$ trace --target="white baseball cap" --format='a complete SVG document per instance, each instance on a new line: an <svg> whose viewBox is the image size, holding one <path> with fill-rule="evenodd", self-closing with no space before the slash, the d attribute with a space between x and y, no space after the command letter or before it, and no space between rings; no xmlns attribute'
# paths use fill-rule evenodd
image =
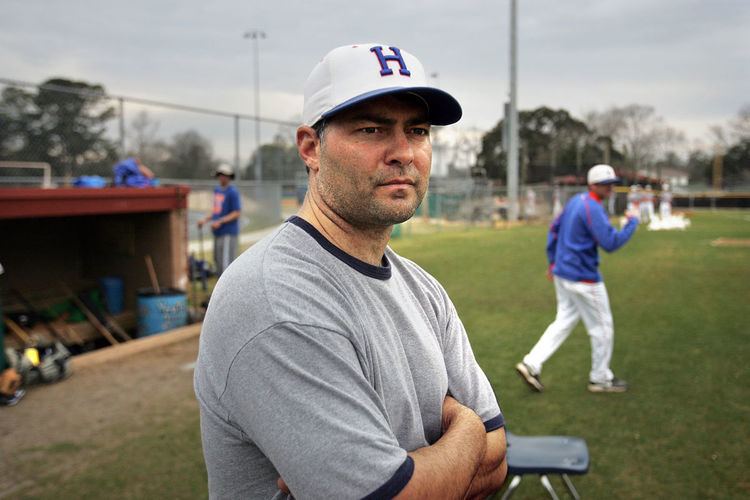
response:
<svg viewBox="0 0 750 500"><path fill-rule="evenodd" d="M331 116L358 103L383 95L406 92L416 95L424 101L428 109L430 123L436 125L448 125L456 122L462 117L462 109L457 100L446 92L428 84L423 66L417 58L408 52L397 47L378 43L367 43L343 46L332 50L314 67L305 84L304 91L303 123L312 126L320 120Z"/></svg>
<svg viewBox="0 0 750 500"><path fill-rule="evenodd" d="M615 174L614 170L610 165L602 164L594 165L588 172L587 177L587 184L591 185L594 184L611 184L619 182L620 180Z"/></svg>
<svg viewBox="0 0 750 500"><path fill-rule="evenodd" d="M222 163L216 168L215 172L215 176L221 175L225 175L233 179L234 175L233 168L229 165L225 163Z"/></svg>

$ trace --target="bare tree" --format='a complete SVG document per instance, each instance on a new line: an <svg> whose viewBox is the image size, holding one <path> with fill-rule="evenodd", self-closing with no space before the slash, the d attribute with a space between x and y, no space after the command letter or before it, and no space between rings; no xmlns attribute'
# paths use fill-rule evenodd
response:
<svg viewBox="0 0 750 500"><path fill-rule="evenodd" d="M726 148L730 144L731 140L729 136L730 135L726 128L720 125L713 125L709 127L709 132L711 139L711 143L716 147Z"/></svg>
<svg viewBox="0 0 750 500"><path fill-rule="evenodd" d="M749 103L742 106L734 119L730 121L730 128L734 137L737 142L748 139L750 139L750 103Z"/></svg>
<svg viewBox="0 0 750 500"><path fill-rule="evenodd" d="M142 160L145 164L153 167L165 161L169 156L169 150L167 144L156 137L160 124L158 121L151 119L147 111L141 110L131 122L128 134L131 144L131 152Z"/></svg>
<svg viewBox="0 0 750 500"><path fill-rule="evenodd" d="M174 179L210 179L218 162L213 156L213 148L210 141L194 130L187 131L175 134L171 143L168 148L170 156L161 164L162 176Z"/></svg>
<svg viewBox="0 0 750 500"><path fill-rule="evenodd" d="M451 156L448 162L448 171L447 173L449 177L464 177L469 175L470 168L476 164L477 156L481 149L481 141L482 137L481 132L474 128L458 129L454 131L453 144L449 146L445 146L447 152L450 152Z"/></svg>
<svg viewBox="0 0 750 500"><path fill-rule="evenodd" d="M662 117L658 116L652 106L637 104L631 104L623 107L613 107L603 112L590 112L586 114L587 125L594 130L598 138L610 138L616 147L624 152L626 165L635 172L642 170L649 172L661 161L668 157L673 156L677 149L683 146L685 141L684 133L666 125Z"/></svg>
<svg viewBox="0 0 750 500"><path fill-rule="evenodd" d="M584 118L585 122L589 128L601 137L609 137L613 138L619 135L625 125L623 113L621 108L613 107L603 112L592 111L585 113Z"/></svg>

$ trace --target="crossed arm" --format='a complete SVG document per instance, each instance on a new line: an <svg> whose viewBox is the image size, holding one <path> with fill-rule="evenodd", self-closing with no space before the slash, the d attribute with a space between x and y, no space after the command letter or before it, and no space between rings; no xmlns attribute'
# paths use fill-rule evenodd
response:
<svg viewBox="0 0 750 500"><path fill-rule="evenodd" d="M465 498L474 499L485 498L500 489L505 479L507 468L505 460L505 433L503 428L487 433L481 420L474 411L462 405L448 395L443 403L443 436L434 444L409 453L415 464L414 475L396 498L401 499L430 498Z"/></svg>
<svg viewBox="0 0 750 500"><path fill-rule="evenodd" d="M481 420L474 411L462 405L450 396L446 396L443 405L443 435L435 444L421 448L409 453L415 464L414 473L404 489L395 498L401 500L406 500L426 498L464 499L483 499L493 494L501 488L507 473L507 465L505 460L506 442L504 427L487 433ZM283 479L279 477L278 484L279 489L288 494L289 490Z"/></svg>

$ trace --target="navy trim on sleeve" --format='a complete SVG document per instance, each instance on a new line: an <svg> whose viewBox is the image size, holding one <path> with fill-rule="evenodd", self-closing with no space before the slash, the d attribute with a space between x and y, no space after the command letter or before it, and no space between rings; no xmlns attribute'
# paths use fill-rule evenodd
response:
<svg viewBox="0 0 750 500"><path fill-rule="evenodd" d="M295 225L302 229L311 236L326 250L341 261L360 273L370 277L382 280L388 280L391 276L391 267L386 255L383 256L382 266L375 266L358 259L348 254L336 246L328 240L313 226L305 220L297 216L291 216L285 221Z"/></svg>
<svg viewBox="0 0 750 500"><path fill-rule="evenodd" d="M495 417L483 423L485 427L486 432L490 432L498 429L505 426L504 417L502 412Z"/></svg>
<svg viewBox="0 0 750 500"><path fill-rule="evenodd" d="M365 500L389 499L394 497L400 493L412 477L414 470L414 460L408 455L405 461L388 481L376 490L362 499Z"/></svg>

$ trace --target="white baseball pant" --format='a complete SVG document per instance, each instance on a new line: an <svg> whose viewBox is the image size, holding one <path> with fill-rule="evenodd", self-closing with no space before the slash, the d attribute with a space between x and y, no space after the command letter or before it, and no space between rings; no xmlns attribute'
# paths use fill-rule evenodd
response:
<svg viewBox="0 0 750 500"><path fill-rule="evenodd" d="M578 322L582 318L590 338L592 363L589 378L591 382L600 383L610 381L614 376L609 367L613 350L614 338L613 320L606 288L603 282L593 283L576 282L553 276L557 300L557 311L555 321L550 324L531 351L524 357L523 362L536 374L540 374L543 365L554 353L567 338Z"/></svg>
<svg viewBox="0 0 750 500"><path fill-rule="evenodd" d="M659 206L660 210L660 215L662 219L669 219L671 216L671 204L670 202L662 201Z"/></svg>

